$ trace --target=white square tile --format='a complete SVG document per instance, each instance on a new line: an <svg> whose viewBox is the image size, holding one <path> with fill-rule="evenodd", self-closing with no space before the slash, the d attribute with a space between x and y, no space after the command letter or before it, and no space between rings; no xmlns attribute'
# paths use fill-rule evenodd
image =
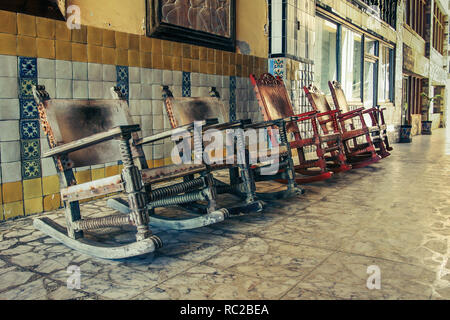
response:
<svg viewBox="0 0 450 320"><path fill-rule="evenodd" d="M173 71L173 84L176 85L182 86L183 80L183 72L181 71Z"/></svg>
<svg viewBox="0 0 450 320"><path fill-rule="evenodd" d="M172 93L174 97L181 97L182 95L182 86L172 86L171 89Z"/></svg>
<svg viewBox="0 0 450 320"><path fill-rule="evenodd" d="M15 141L20 139L19 126L19 120L1 120L0 123L0 133L1 133L0 137L0 141Z"/></svg>
<svg viewBox="0 0 450 320"><path fill-rule="evenodd" d="M88 80L88 64L85 62L73 62L73 79L76 80L84 80L84 81Z"/></svg>
<svg viewBox="0 0 450 320"><path fill-rule="evenodd" d="M56 167L52 158L43 158L41 160L42 176L44 177L56 175L57 173Z"/></svg>
<svg viewBox="0 0 450 320"><path fill-rule="evenodd" d="M163 159L164 157L164 145L162 144L156 144L154 145L153 146L153 159Z"/></svg>
<svg viewBox="0 0 450 320"><path fill-rule="evenodd" d="M200 86L200 79L201 77L199 73L191 73L191 86L193 87Z"/></svg>
<svg viewBox="0 0 450 320"><path fill-rule="evenodd" d="M45 78L50 78L54 79L56 76L56 64L55 60L39 58L37 60L38 77Z"/></svg>
<svg viewBox="0 0 450 320"><path fill-rule="evenodd" d="M153 116L149 115L145 115L141 117L141 128L144 132L145 131L153 130Z"/></svg>
<svg viewBox="0 0 450 320"><path fill-rule="evenodd" d="M161 85L162 81L162 70L154 69L152 71L152 84L156 84Z"/></svg>
<svg viewBox="0 0 450 320"><path fill-rule="evenodd" d="M74 80L73 83L73 98L76 99L87 99L89 98L88 81L76 80Z"/></svg>
<svg viewBox="0 0 450 320"><path fill-rule="evenodd" d="M150 100L140 100L140 115L152 115L152 101Z"/></svg>
<svg viewBox="0 0 450 320"><path fill-rule="evenodd" d="M162 115L163 113L163 102L161 101L156 100L152 100L152 114L155 115Z"/></svg>
<svg viewBox="0 0 450 320"><path fill-rule="evenodd" d="M18 71L18 65L17 56L14 56L0 55L0 77L8 77L17 78L18 74L17 69Z"/></svg>
<svg viewBox="0 0 450 320"><path fill-rule="evenodd" d="M88 63L88 80L91 81L102 81L103 77L103 67L101 64L93 63Z"/></svg>
<svg viewBox="0 0 450 320"><path fill-rule="evenodd" d="M150 84L142 84L141 87L141 99L146 99L151 100L152 98L152 85Z"/></svg>
<svg viewBox="0 0 450 320"><path fill-rule="evenodd" d="M21 162L19 161L15 161L17 162L2 163L1 167L2 173L2 183L15 182L20 181L22 180L21 171Z"/></svg>
<svg viewBox="0 0 450 320"><path fill-rule="evenodd" d="M103 99L113 99L112 91L110 90L116 86L116 82L103 82Z"/></svg>
<svg viewBox="0 0 450 320"><path fill-rule="evenodd" d="M71 80L61 79L57 79L56 82L56 98L61 99L69 99L73 98L73 81Z"/></svg>
<svg viewBox="0 0 450 320"><path fill-rule="evenodd" d="M18 96L18 78L0 77L0 98L17 98Z"/></svg>
<svg viewBox="0 0 450 320"><path fill-rule="evenodd" d="M49 143L47 138L45 137L46 138L41 138L40 141L41 151L41 155L42 155L46 152L50 150L50 148Z"/></svg>
<svg viewBox="0 0 450 320"><path fill-rule="evenodd" d="M56 63L56 78L59 79L72 79L73 77L72 66L72 62L70 61L56 60L55 65Z"/></svg>
<svg viewBox="0 0 450 320"><path fill-rule="evenodd" d="M140 68L138 67L129 67L129 83L140 83L141 78L140 73Z"/></svg>
<svg viewBox="0 0 450 320"><path fill-rule="evenodd" d="M146 160L153 160L153 147L150 145L145 145L144 147L143 145L143 149L145 156Z"/></svg>
<svg viewBox="0 0 450 320"><path fill-rule="evenodd" d="M164 122L163 115L153 115L153 129L156 130L160 130L164 129Z"/></svg>
<svg viewBox="0 0 450 320"><path fill-rule="evenodd" d="M117 80L117 76L116 67L115 65L103 65L103 81L114 82L118 81Z"/></svg>
<svg viewBox="0 0 450 320"><path fill-rule="evenodd" d="M153 84L152 87L152 99L155 100L162 100L162 86L159 84Z"/></svg>
<svg viewBox="0 0 450 320"><path fill-rule="evenodd" d="M0 119L3 120L16 120L20 119L19 99L0 99Z"/></svg>
<svg viewBox="0 0 450 320"><path fill-rule="evenodd" d="M166 86L171 86L173 83L173 72L169 70L165 70L164 69L163 74L162 84Z"/></svg>
<svg viewBox="0 0 450 320"><path fill-rule="evenodd" d="M141 99L141 85L138 83L130 83L129 86L129 99Z"/></svg>
<svg viewBox="0 0 450 320"><path fill-rule="evenodd" d="M52 98L56 98L56 80L54 79L48 79L38 78L38 84L41 85L45 86L45 89L48 93L51 99Z"/></svg>
<svg viewBox="0 0 450 320"><path fill-rule="evenodd" d="M130 114L134 116L140 116L140 106L141 108L140 100L130 100L129 102Z"/></svg>
<svg viewBox="0 0 450 320"><path fill-rule="evenodd" d="M208 76L209 75L201 73L203 74L199 74L199 86L209 86L208 80Z"/></svg>
<svg viewBox="0 0 450 320"><path fill-rule="evenodd" d="M21 160L20 143L19 141L7 141L9 142L4 142L0 143L0 149L1 161L2 163L19 161Z"/></svg>
<svg viewBox="0 0 450 320"><path fill-rule="evenodd" d="M89 89L89 99L102 99L104 95L103 90L104 90L103 86L103 82L99 81L89 81L89 85L88 83Z"/></svg>
<svg viewBox="0 0 450 320"><path fill-rule="evenodd" d="M144 68L142 68L140 73L141 79L141 83L144 84L151 84L152 82L152 69Z"/></svg>

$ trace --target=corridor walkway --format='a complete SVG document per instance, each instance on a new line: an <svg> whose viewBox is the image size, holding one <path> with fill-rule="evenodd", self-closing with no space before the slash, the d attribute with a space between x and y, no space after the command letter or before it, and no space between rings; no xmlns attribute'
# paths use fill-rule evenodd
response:
<svg viewBox="0 0 450 320"><path fill-rule="evenodd" d="M370 167L352 171L335 177L328 182L306 185L307 193L299 198L272 204L263 214L235 218L209 228L186 232L164 232L165 246L152 255L120 261L108 261L90 258L65 247L32 228L32 217L0 224L0 299L267 299L450 299L450 129L438 129L430 136L416 136L412 144L395 144L392 156ZM66 288L67 268L72 265L81 267L81 287L78 291ZM380 289L368 289L367 281L374 271L380 271ZM103 200L83 205L82 210L96 212L105 205ZM61 210L51 215L61 217Z"/></svg>

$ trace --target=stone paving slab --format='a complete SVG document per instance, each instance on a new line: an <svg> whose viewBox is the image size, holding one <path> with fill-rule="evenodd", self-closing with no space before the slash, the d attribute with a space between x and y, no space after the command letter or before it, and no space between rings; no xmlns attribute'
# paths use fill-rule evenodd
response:
<svg viewBox="0 0 450 320"><path fill-rule="evenodd" d="M269 203L264 213L237 217L222 223L200 229L179 232L153 229L154 234L161 235L165 241L165 247L145 256L115 261L96 259L72 250L46 236L32 227L32 217L0 223L0 299L283 299L450 299L450 142L450 130L439 129L430 136L416 136L412 144L395 144L392 156L372 166L337 175L328 181L305 185L306 194L297 198ZM96 238L119 243L133 239L133 228L111 228L95 234ZM81 205L83 215L98 216L114 213L105 206L106 198ZM381 272L381 290L368 290L367 283L369 266L378 266ZM81 288L72 290L67 288L68 266L79 266L81 273ZM44 214L63 223L65 218L62 210ZM279 184L266 182L257 185L263 190L282 188ZM168 215L179 214L166 209Z"/></svg>

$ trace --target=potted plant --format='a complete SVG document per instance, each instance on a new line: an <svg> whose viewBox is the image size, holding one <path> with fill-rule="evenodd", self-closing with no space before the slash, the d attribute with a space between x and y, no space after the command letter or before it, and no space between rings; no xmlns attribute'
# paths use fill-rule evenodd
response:
<svg viewBox="0 0 450 320"><path fill-rule="evenodd" d="M408 107L408 103L404 103L403 109L402 112L402 123L403 123L400 128L400 135L399 142L402 143L412 143L411 132L412 125L408 124L407 113Z"/></svg>
<svg viewBox="0 0 450 320"><path fill-rule="evenodd" d="M431 104L434 100L440 99L442 96L438 94L430 98L426 93L421 93L421 96L427 100L427 104L426 102L425 107L422 111L422 112L425 116L425 120L422 121L422 134L425 135L431 135L432 133L432 129L431 131L432 125L432 121L429 121L429 111Z"/></svg>

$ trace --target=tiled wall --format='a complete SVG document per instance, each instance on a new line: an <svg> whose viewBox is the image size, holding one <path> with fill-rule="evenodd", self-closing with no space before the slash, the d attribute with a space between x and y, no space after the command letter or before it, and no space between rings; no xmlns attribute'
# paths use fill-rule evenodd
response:
<svg viewBox="0 0 450 320"><path fill-rule="evenodd" d="M267 71L267 59L155 39L135 35L83 26L81 30L68 30L63 22L8 12L0 10L0 112L0 220L51 210L60 207L59 184L53 160L40 157L49 147L39 124L37 109L31 93L31 85L39 84L45 86L51 97L65 99L98 99L111 98L110 88L117 85L129 102L130 110L134 122L141 125L142 134L147 136L171 128L163 107L161 85L169 85L175 96L207 96L211 86L217 87L223 101L228 104L231 118L246 118L261 119L256 99L248 77L250 73L260 74ZM76 169L76 178L79 183L117 174L120 168L119 162ZM171 142L143 147L149 166L159 166L170 163Z"/></svg>

